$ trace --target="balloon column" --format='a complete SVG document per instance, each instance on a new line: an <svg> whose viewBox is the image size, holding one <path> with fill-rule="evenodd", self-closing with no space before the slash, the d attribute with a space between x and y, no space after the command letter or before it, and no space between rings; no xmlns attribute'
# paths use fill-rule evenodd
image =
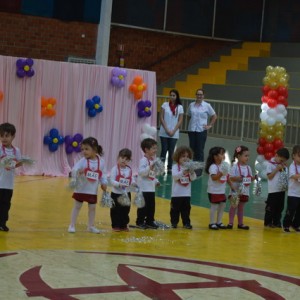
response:
<svg viewBox="0 0 300 300"><path fill-rule="evenodd" d="M56 128L52 128L50 131L48 136L44 136L44 141L43 141L45 145L48 145L49 149L49 151L54 152L58 150L59 145L63 144L64 142L64 138L60 135L58 130Z"/></svg>
<svg viewBox="0 0 300 300"><path fill-rule="evenodd" d="M286 122L288 100L287 102L288 94L288 84L289 76L286 72L285 68L277 66L275 67L269 65L266 69L266 75L263 79L264 86L262 88L263 96L261 97L262 103L261 108L259 130L259 135L257 151L258 154L257 159L257 163L255 167L260 177L264 179L267 179L266 170L266 161L270 160L275 155L276 151L285 146L283 141Z"/></svg>

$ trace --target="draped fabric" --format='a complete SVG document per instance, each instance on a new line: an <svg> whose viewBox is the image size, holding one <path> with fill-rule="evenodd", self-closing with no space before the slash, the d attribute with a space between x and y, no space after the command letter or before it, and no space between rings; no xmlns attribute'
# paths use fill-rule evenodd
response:
<svg viewBox="0 0 300 300"><path fill-rule="evenodd" d="M80 153L67 154L63 143L56 152L50 152L48 147L43 144L43 139L52 128L56 128L62 136L69 135L73 136L77 133L81 133L85 137L92 136L96 138L104 150L104 157L108 172L116 162L119 150L125 147L132 150L132 169L136 172L139 160L143 154L140 148L140 137L144 123L156 127L156 76L154 72L127 69L127 75L124 88L113 87L110 82L112 67L59 62L35 59L33 67L35 76L20 78L16 76L16 57L10 57L0 56L0 89L4 96L0 104L0 123L7 122L14 124L17 130L13 144L20 148L22 154L30 157L36 161L33 166L24 166L20 168L21 174L36 175L67 176L73 165L80 157ZM152 103L152 115L148 118L137 118L137 102L128 89L136 75L141 75L148 88L143 94L142 100L149 99ZM96 95L100 96L103 107L103 111L94 117L89 117L85 105L86 100ZM41 117L41 97L54 98L58 101L55 106L56 113L55 117Z"/></svg>

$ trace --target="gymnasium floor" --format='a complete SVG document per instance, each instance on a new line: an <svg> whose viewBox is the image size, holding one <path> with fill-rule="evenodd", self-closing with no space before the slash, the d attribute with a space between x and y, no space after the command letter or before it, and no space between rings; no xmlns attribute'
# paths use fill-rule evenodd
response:
<svg viewBox="0 0 300 300"><path fill-rule="evenodd" d="M245 223L251 227L249 231L235 229L214 231L208 230L208 202L206 194L207 177L203 176L193 184L191 217L193 229L189 230L180 228L174 229L143 230L131 228L129 232L112 232L110 227L109 208L97 207L97 226L102 230L100 234L86 233L87 211L86 204L81 210L78 221L77 231L74 235L67 232L73 202L71 198L72 191L67 188L68 178L29 176L17 176L9 222L10 232L0 232L0 299L10 300L35 299L188 299L299 299L300 289L300 235L294 232L288 234L279 229L264 228L262 220L264 205L264 194L258 199L252 197L247 207ZM166 176L159 178L163 185L157 190L156 220L169 225L169 212L170 178ZM135 222L136 208L131 208L131 225ZM228 219L228 214L224 213L224 224Z"/></svg>

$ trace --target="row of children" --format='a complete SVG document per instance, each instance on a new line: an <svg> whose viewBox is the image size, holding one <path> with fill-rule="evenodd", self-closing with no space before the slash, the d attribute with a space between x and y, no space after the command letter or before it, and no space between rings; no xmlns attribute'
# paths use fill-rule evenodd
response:
<svg viewBox="0 0 300 300"><path fill-rule="evenodd" d="M205 168L208 178L207 190L210 203L210 219L209 228L213 230L224 229L232 229L235 215L237 214L238 228L248 230L249 226L243 224L244 204L249 201L249 187L254 178L251 168L248 164L249 156L249 149L244 146L238 146L235 150L232 162L235 162L230 169L224 167L225 149L221 147L214 147L210 149ZM111 197L116 205L110 208L111 224L114 231L128 231L130 206L124 206L117 200L125 191L130 199L130 186L138 186L142 193L146 205L137 209L136 227L143 229L148 228L157 229L158 225L155 221L155 188L160 184L156 176L154 165L157 149L157 143L154 139L146 138L140 143L144 155L139 164L138 176L136 181L129 164L131 160L131 151L126 148L119 152L117 163L110 172L110 181L112 185ZM81 147L83 156L74 166L72 172L73 176L82 176L87 179L83 184L76 186L73 194L74 202L71 217L71 221L68 231L74 234L76 221L83 202L88 202L88 231L99 234L100 230L94 226L99 181L103 192L107 190L108 181L106 174L102 148L94 137L90 137L82 140ZM177 228L181 216L184 229L192 229L190 218L191 203L191 182L197 178L193 168L187 170L186 163L192 160L192 150L188 147L182 146L177 148L174 154L174 163L172 167L172 188L170 218L172 228ZM14 169L20 165L20 150L12 145L16 130L13 124L5 123L0 125L0 138L1 142L0 153L1 158L7 156L16 158L13 166L0 166L0 231L9 231L6 224L11 203L14 179ZM278 150L274 158L269 161L267 169L268 183L268 197L266 203L265 226L276 227L281 226L281 215L284 205L285 191L281 190L281 185L279 185L280 173L287 169L286 162L289 158L289 153L286 147ZM288 200L286 213L283 222L284 231L288 233L291 225L296 231L300 231L300 146L296 145L293 149L293 161L289 166L288 187ZM229 201L230 199L229 222L227 226L222 223L223 214L226 203L226 183L230 186Z"/></svg>

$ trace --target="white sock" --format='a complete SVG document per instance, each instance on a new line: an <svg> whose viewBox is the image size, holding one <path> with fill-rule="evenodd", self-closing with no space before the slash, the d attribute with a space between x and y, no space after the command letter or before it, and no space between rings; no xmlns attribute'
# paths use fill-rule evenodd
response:
<svg viewBox="0 0 300 300"><path fill-rule="evenodd" d="M96 204L88 204L88 226L89 228L94 227L95 217L96 208Z"/></svg>
<svg viewBox="0 0 300 300"><path fill-rule="evenodd" d="M217 224L218 224L222 223L222 219L226 203L225 202L221 202L218 206L220 207L218 207L217 218Z"/></svg>
<svg viewBox="0 0 300 300"><path fill-rule="evenodd" d="M213 203L211 203L210 212L210 224L214 224L215 223L214 219L215 221L215 214L218 209L218 206L220 205Z"/></svg>
<svg viewBox="0 0 300 300"><path fill-rule="evenodd" d="M70 225L74 227L75 227L76 222L78 215L83 203L78 201L74 200L74 206L72 210L71 217L71 223Z"/></svg>

